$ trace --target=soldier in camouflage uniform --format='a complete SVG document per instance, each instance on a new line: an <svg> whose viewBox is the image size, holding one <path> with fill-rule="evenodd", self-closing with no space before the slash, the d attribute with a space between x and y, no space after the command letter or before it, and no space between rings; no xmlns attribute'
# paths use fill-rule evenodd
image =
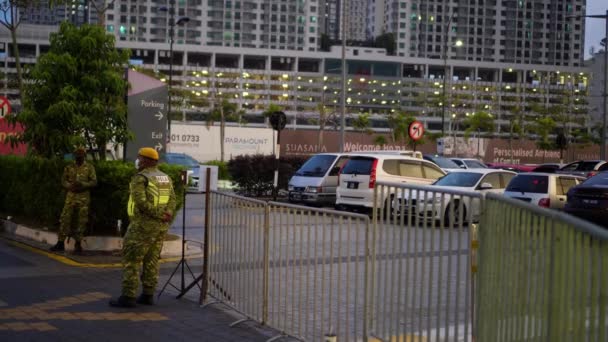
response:
<svg viewBox="0 0 608 342"><path fill-rule="evenodd" d="M57 244L51 247L51 251L65 251L64 239L69 236L75 239L75 247L74 252L78 254L82 253L81 241L88 222L90 199L90 188L97 186L97 180L94 166L85 161L86 152L84 148L79 148L74 151L75 161L65 167L62 178L62 186L67 192L64 207L60 219L60 226ZM72 230L72 218L74 211L78 211L78 219L76 227Z"/></svg>
<svg viewBox="0 0 608 342"><path fill-rule="evenodd" d="M133 307L137 304L154 305L153 297L158 280L159 266L158 262L164 239L172 221L176 204L174 191L170 177L157 169L159 155L154 148L141 148L136 163L139 172L132 179L130 185L130 195L128 205L128 213L131 221L123 242L123 269L122 294L118 299L109 301L111 306L120 307ZM143 292L136 300L136 293L139 287L140 280L139 267L143 268L141 278Z"/></svg>

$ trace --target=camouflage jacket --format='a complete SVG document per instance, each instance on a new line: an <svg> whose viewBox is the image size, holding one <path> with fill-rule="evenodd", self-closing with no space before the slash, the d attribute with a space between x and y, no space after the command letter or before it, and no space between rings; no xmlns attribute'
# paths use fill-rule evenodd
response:
<svg viewBox="0 0 608 342"><path fill-rule="evenodd" d="M148 221L152 220L157 221L161 221L166 211L173 215L175 210L176 202L174 190L170 177L160 171L155 167L151 167L143 170L134 176L130 183L130 194L128 206L128 212L132 222L137 221Z"/></svg>
<svg viewBox="0 0 608 342"><path fill-rule="evenodd" d="M88 192L93 187L97 186L97 181L95 169L93 165L86 162L79 166L74 162L65 167L62 178L62 186L70 193L79 193Z"/></svg>

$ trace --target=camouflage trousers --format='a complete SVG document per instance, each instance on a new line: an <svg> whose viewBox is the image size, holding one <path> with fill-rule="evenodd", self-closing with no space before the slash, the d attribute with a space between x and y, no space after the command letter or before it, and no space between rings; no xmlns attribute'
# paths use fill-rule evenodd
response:
<svg viewBox="0 0 608 342"><path fill-rule="evenodd" d="M123 265L122 295L128 297L135 297L139 288L140 278L139 269L142 268L141 278L143 294L153 295L155 291L159 275L159 259L164 239L169 228L168 224L162 224L157 221L151 221L149 222L132 222L129 227L123 241L122 261Z"/></svg>
<svg viewBox="0 0 608 342"><path fill-rule="evenodd" d="M64 241L69 236L73 238L77 241L81 241L87 226L89 213L90 197L89 192L76 193L68 192L60 219L60 227L58 235L58 241ZM76 227L72 228L73 215L76 210L77 214L77 222Z"/></svg>

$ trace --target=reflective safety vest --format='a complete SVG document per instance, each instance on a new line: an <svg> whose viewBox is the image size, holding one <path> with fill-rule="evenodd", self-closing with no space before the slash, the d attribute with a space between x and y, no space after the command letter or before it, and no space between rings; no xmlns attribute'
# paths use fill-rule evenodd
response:
<svg viewBox="0 0 608 342"><path fill-rule="evenodd" d="M165 205L169 202L171 190L171 182L169 176L158 170L150 169L152 170L144 170L138 174L146 177L146 200L151 201L155 208L157 207ZM135 215L135 202L131 193L128 202L128 214L130 218Z"/></svg>

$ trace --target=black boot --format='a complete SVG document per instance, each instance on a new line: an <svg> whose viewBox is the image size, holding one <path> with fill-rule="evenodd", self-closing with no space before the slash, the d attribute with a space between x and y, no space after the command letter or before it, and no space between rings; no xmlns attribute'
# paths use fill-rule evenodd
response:
<svg viewBox="0 0 608 342"><path fill-rule="evenodd" d="M113 307L132 308L136 306L136 302L135 298L123 296L122 295L117 299L110 300L109 305Z"/></svg>
<svg viewBox="0 0 608 342"><path fill-rule="evenodd" d="M82 255L83 253L83 249L80 241L76 241L75 243L74 254L78 255Z"/></svg>
<svg viewBox="0 0 608 342"><path fill-rule="evenodd" d="M55 245L50 248L50 251L56 252L60 252L65 251L64 241L58 241Z"/></svg>
<svg viewBox="0 0 608 342"><path fill-rule="evenodd" d="M150 305L154 305L154 297L153 295L145 294L142 293L137 299L136 302L138 304Z"/></svg>

